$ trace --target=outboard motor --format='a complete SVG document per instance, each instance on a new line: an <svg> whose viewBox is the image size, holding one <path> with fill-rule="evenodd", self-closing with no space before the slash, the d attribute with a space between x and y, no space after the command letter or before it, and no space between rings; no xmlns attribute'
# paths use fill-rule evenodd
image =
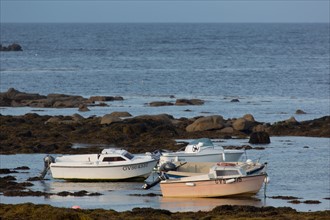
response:
<svg viewBox="0 0 330 220"><path fill-rule="evenodd" d="M157 178L154 182L150 183L148 183L146 182L142 187L142 188L147 190L156 185L163 180L169 179L167 175L165 174L167 173L160 172L162 173L158 173L158 177Z"/></svg>
<svg viewBox="0 0 330 220"><path fill-rule="evenodd" d="M51 162L52 163L55 163L55 161L54 157L53 157L49 155L48 154L45 158L44 156L44 170L40 173L39 177L41 180L44 179L44 178L48 171L50 167Z"/></svg>
<svg viewBox="0 0 330 220"><path fill-rule="evenodd" d="M176 165L168 161L169 162L166 162L162 164L161 165L159 169L159 171L164 172L172 171L176 171L177 167Z"/></svg>

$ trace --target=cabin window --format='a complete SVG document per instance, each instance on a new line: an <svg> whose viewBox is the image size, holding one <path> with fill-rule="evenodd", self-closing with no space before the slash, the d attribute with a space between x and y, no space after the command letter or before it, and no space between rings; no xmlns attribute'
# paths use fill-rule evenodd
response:
<svg viewBox="0 0 330 220"><path fill-rule="evenodd" d="M217 177L218 176L226 176L237 175L240 173L236 170L216 170Z"/></svg>
<svg viewBox="0 0 330 220"><path fill-rule="evenodd" d="M127 153L124 154L124 156L130 160L134 157L133 155L127 152Z"/></svg>
<svg viewBox="0 0 330 220"><path fill-rule="evenodd" d="M113 162L124 161L126 160L122 157L104 157L102 161L103 162Z"/></svg>

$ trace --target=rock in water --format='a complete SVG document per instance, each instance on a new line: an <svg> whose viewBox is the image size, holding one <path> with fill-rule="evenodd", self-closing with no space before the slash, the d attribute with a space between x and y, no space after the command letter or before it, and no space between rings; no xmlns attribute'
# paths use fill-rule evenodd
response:
<svg viewBox="0 0 330 220"><path fill-rule="evenodd" d="M270 138L268 133L263 131L261 132L255 132L251 133L249 141L249 143L254 144L269 144L270 142Z"/></svg>

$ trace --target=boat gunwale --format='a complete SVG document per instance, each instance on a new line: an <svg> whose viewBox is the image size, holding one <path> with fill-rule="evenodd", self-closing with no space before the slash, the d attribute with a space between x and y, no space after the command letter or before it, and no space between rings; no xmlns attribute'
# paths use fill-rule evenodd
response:
<svg viewBox="0 0 330 220"><path fill-rule="evenodd" d="M157 161L158 160L150 158L152 159L146 161L132 162L132 160L130 161L126 161L130 163L120 164L112 164L115 162L104 162L100 161L97 165L95 162L90 162L90 165L82 165L80 161L76 162L59 162L51 163L50 166L52 168L109 168L116 167L129 166L141 164L145 163L149 163L156 162L155 166L157 163ZM69 164L67 165L61 165L61 163L62 163ZM116 162L118 163L123 162L119 161L121 162ZM69 165L70 164L75 164L73 165Z"/></svg>
<svg viewBox="0 0 330 220"><path fill-rule="evenodd" d="M239 178L243 179L248 178L256 177L261 176L267 177L267 173L262 173L254 175L240 176L235 177L221 178L212 178L201 180L202 179L190 180L185 181L181 179L186 178L188 177L184 177L176 179L168 179L160 182L160 184L174 184L183 183L198 182L203 182L212 181L223 180ZM207 174L206 174L204 175L209 175ZM195 176L193 177L198 177L196 176Z"/></svg>

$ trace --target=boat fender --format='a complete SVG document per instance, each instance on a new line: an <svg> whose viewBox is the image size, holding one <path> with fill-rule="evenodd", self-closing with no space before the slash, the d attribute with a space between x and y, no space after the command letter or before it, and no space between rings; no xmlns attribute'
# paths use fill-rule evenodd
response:
<svg viewBox="0 0 330 220"><path fill-rule="evenodd" d="M189 182L187 183L185 183L185 185L190 186L195 186L197 184Z"/></svg>
<svg viewBox="0 0 330 220"><path fill-rule="evenodd" d="M264 183L268 184L270 181L270 179L267 175L264 179Z"/></svg>
<svg viewBox="0 0 330 220"><path fill-rule="evenodd" d="M228 179L224 182L226 182L226 184L228 184L236 182L236 180L234 179Z"/></svg>

